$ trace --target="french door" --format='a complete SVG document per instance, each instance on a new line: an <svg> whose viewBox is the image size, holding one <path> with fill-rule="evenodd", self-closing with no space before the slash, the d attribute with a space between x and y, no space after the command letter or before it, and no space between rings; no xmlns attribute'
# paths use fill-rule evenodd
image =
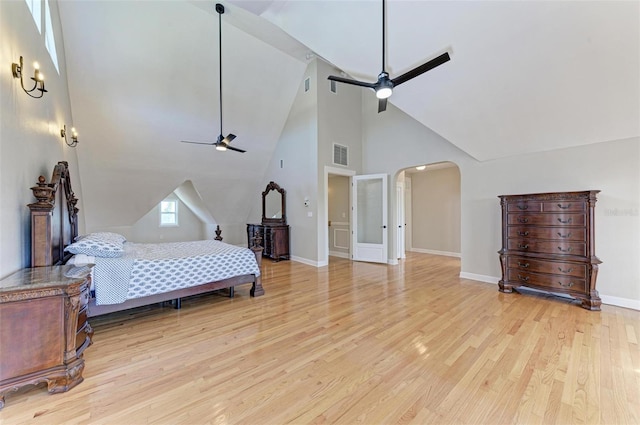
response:
<svg viewBox="0 0 640 425"><path fill-rule="evenodd" d="M352 176L352 235L353 239L352 244L353 248L352 259L357 261L388 263L387 224L387 174L375 174L373 175Z"/></svg>

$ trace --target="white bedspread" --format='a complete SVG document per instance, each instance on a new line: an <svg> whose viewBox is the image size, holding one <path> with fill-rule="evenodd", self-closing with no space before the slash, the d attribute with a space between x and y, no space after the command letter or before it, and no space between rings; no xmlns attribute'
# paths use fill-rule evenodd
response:
<svg viewBox="0 0 640 425"><path fill-rule="evenodd" d="M97 305L122 303L127 300L188 287L251 273L259 277L260 273L254 254L250 249L238 247L214 240L199 241L153 244L124 243L124 256L117 258L96 258L93 276Z"/></svg>

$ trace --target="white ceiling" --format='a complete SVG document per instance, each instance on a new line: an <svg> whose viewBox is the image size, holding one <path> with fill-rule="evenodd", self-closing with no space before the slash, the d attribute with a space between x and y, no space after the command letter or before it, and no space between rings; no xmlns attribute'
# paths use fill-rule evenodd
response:
<svg viewBox="0 0 640 425"><path fill-rule="evenodd" d="M387 69L393 78L446 51L451 52L451 61L398 87L390 99L394 105L479 160L635 137L640 133L640 3L636 1L424 1L388 0L387 5ZM252 2L238 0L232 2L249 9L275 24L353 77L374 81L381 70L381 0L347 1L284 0Z"/></svg>
<svg viewBox="0 0 640 425"><path fill-rule="evenodd" d="M233 210L220 205L231 203L241 210L256 196L255 188L261 186L265 166L274 150L305 69L310 51L356 78L374 81L381 68L381 0L335 1L325 0L227 1L223 22L224 132L238 135L233 144L249 151L245 154L216 152L212 147L181 144L179 140L214 140L219 135L217 20L213 1L59 1L74 122L81 133L80 159L85 206L93 211L87 226L132 224L185 180L191 180L218 222L234 221ZM500 157L640 136L640 2L634 1L431 1L389 0L387 6L387 70L393 78L447 50L453 60L396 88L390 102L480 161ZM113 202L137 206L113 212Z"/></svg>

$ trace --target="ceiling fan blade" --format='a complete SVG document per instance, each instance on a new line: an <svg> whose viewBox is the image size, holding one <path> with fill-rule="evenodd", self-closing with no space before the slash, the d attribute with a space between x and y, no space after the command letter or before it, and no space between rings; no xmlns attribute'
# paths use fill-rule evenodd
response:
<svg viewBox="0 0 640 425"><path fill-rule="evenodd" d="M231 145L226 145L226 147L228 150L237 151L235 152L245 153L246 151L235 147L229 146Z"/></svg>
<svg viewBox="0 0 640 425"><path fill-rule="evenodd" d="M230 133L230 134L223 138L221 141L222 142L228 145L230 142L234 140L237 136L235 135Z"/></svg>
<svg viewBox="0 0 640 425"><path fill-rule="evenodd" d="M379 99L378 106L378 113L385 111L387 106L387 98L383 98L385 99Z"/></svg>
<svg viewBox="0 0 640 425"><path fill-rule="evenodd" d="M376 84L377 83L371 83L350 79L334 76L329 76L328 79L329 80L340 82L348 84L360 86L370 88L375 88Z"/></svg>
<svg viewBox="0 0 640 425"><path fill-rule="evenodd" d="M197 144L206 145L214 145L217 143L213 142L205 142L189 141L185 141L183 140L180 142L185 143Z"/></svg>
<svg viewBox="0 0 640 425"><path fill-rule="evenodd" d="M394 86L401 84L430 70L450 60L451 59L447 51L441 55L401 75L391 80Z"/></svg>

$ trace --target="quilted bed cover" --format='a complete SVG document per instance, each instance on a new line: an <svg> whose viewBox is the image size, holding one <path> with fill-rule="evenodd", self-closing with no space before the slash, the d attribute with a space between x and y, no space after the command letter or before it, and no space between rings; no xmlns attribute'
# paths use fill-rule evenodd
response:
<svg viewBox="0 0 640 425"><path fill-rule="evenodd" d="M150 244L145 244L126 242L124 246L124 254L117 258L96 258L93 274L96 305L121 303L127 300L170 291L247 274L261 275L253 250L236 246L213 240L198 241Z"/></svg>

